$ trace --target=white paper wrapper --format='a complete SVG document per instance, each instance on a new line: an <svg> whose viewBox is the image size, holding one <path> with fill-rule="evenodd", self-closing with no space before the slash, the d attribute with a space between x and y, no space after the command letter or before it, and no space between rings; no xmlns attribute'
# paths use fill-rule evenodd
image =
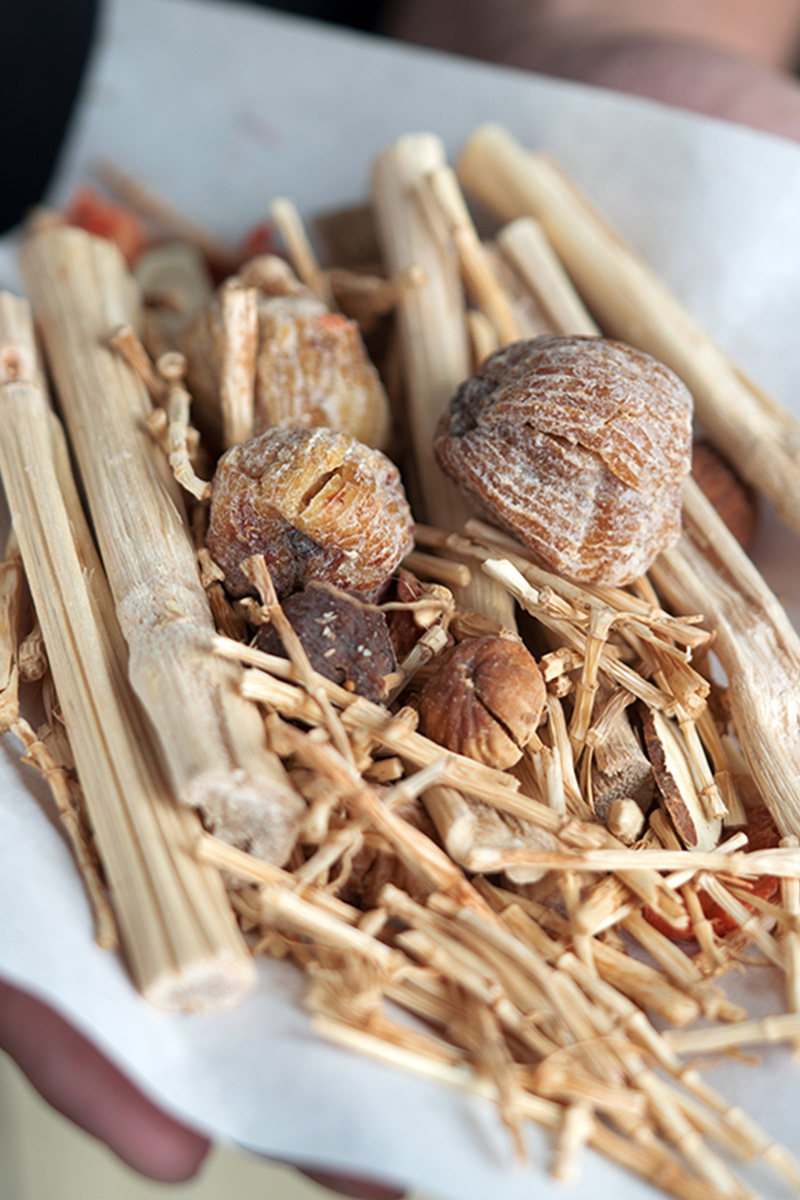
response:
<svg viewBox="0 0 800 1200"><path fill-rule="evenodd" d="M372 156L397 135L423 129L437 131L454 153L476 123L498 119L529 144L553 151L707 327L752 375L797 412L800 381L800 147L604 92L449 59L246 9L187 0L112 0L79 114L51 199L60 202L102 156L110 158L232 241L264 214L271 196L288 193L307 214L364 199ZM150 1008L134 993L119 960L94 948L84 892L44 792L6 738L0 753L0 972L52 1002L159 1102L209 1134L282 1158L358 1170L456 1200L564 1196L545 1176L547 1145L535 1129L530 1134L535 1166L513 1167L508 1141L491 1107L326 1046L311 1033L300 1003L303 981L286 965L263 963L260 989L238 1012L217 1016L174 1017ZM775 1050L758 1069L731 1062L712 1071L710 1080L800 1154L800 1078L785 1051ZM777 590L791 605L799 595L796 540L766 517L758 555ZM575 1197L646 1199L654 1190L591 1154ZM781 1008L775 978L757 969L730 987L753 1015ZM778 1199L789 1191L758 1170L752 1177L761 1194ZM2 279L14 284L13 245L9 239L0 252Z"/></svg>

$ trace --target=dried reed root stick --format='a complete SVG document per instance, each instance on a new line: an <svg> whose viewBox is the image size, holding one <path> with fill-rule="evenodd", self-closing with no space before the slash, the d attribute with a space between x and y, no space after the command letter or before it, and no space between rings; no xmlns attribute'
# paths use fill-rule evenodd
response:
<svg viewBox="0 0 800 1200"><path fill-rule="evenodd" d="M728 678L728 695L734 727L751 774L779 829L785 834L800 834L800 641L779 601L699 489L690 480L684 492L684 532L676 548L659 557L651 574L656 586L678 611L704 611L707 626L715 632L714 649Z"/></svg>
<svg viewBox="0 0 800 1200"><path fill-rule="evenodd" d="M237 671L212 660L206 650L214 631L210 608L197 573L193 547L181 514L181 500L143 426L150 406L142 382L107 344L109 335L121 325L136 325L136 289L115 247L75 229L57 229L37 236L22 250L21 263L73 443L116 606L117 617L128 646L130 680L158 734L171 781L181 801L202 811L211 827L232 842L247 842L262 856L283 862L293 845L304 808L278 759L266 749L259 713L237 693ZM97 402L103 397L103 419L97 420Z"/></svg>
<svg viewBox="0 0 800 1200"><path fill-rule="evenodd" d="M0 468L34 603L43 631L54 679L63 703L65 717L90 820L114 900L121 935L136 984L149 1000L165 1008L206 1011L236 1004L256 984L253 963L236 926L218 873L195 862L192 847L201 830L195 815L175 804L162 774L159 757L125 676L125 648L115 619L113 603L72 482L66 476L66 450L54 455L52 417L38 371L29 371L3 383L0 394L4 436L0 445ZM33 329L27 304L5 294L0 297L0 333L6 364L18 345L20 363L33 345Z"/></svg>
<svg viewBox="0 0 800 1200"><path fill-rule="evenodd" d="M300 280L316 295L329 311L336 312L336 304L330 281L319 265L307 235L301 218L293 202L285 197L275 198L270 206L270 215L282 238L295 271Z"/></svg>
<svg viewBox="0 0 800 1200"><path fill-rule="evenodd" d="M249 440L253 436L256 366L258 332L257 289L242 287L230 281L221 289L220 296L223 354L221 366L220 396L223 424L223 447L227 448Z"/></svg>
<svg viewBox="0 0 800 1200"><path fill-rule="evenodd" d="M537 217L588 307L607 335L626 341L670 366L684 381L694 396L698 419L718 447L746 479L766 494L788 525L800 532L800 436L796 420L752 385L702 330L653 272L615 232L553 162L544 155L529 153L499 126L489 124L476 129L464 148L457 168L464 186L504 220L527 216Z"/></svg>
<svg viewBox="0 0 800 1200"><path fill-rule="evenodd" d="M406 410L420 494L413 503L417 517L428 516L450 531L460 530L469 513L457 487L442 474L433 454L433 437L437 422L458 386L470 372L471 363L457 253L444 221L432 222L431 205L425 202L430 174L445 167L444 145L433 135L408 135L385 150L376 160L373 176L373 196L379 233L388 269L395 275L416 266L424 271L424 282L403 297L397 311L406 393ZM456 597L463 606L493 617L508 628L514 628L513 607L502 590L476 575L466 589L456 589Z"/></svg>
<svg viewBox="0 0 800 1200"><path fill-rule="evenodd" d="M0 567L0 734L7 732L19 718L19 689L20 671L18 658L19 648L19 628L26 589L24 572L17 539L12 529L7 541L5 555ZM8 382L8 378L0 374L0 385L4 386Z"/></svg>

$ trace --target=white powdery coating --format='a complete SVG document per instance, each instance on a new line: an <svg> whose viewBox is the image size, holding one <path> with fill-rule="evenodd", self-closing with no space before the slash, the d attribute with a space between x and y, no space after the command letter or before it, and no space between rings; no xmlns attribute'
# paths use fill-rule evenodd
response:
<svg viewBox="0 0 800 1200"><path fill-rule="evenodd" d="M692 397L673 372L637 350L603 338L545 337L511 344L490 357L478 373L461 386L438 430L435 449L442 466L489 519L514 533L546 566L578 581L615 586L627 583L644 573L657 554L679 537L682 480L690 472Z"/></svg>

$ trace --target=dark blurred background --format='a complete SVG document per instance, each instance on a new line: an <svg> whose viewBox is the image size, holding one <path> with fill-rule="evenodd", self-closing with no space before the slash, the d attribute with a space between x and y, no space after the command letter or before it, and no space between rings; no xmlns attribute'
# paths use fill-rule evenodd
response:
<svg viewBox="0 0 800 1200"><path fill-rule="evenodd" d="M98 13L102 0L28 0L3 4L3 62L0 74L0 112L5 112L4 163L0 180L0 233L10 229L40 200L47 186L78 95L80 83L98 23ZM249 0L253 7L276 9L369 31L376 28L382 4L368 0L281 0L270 4Z"/></svg>

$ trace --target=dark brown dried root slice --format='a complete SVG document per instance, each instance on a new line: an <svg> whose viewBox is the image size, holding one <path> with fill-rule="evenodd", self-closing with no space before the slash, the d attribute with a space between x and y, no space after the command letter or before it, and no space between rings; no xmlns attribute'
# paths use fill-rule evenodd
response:
<svg viewBox="0 0 800 1200"><path fill-rule="evenodd" d="M657 554L676 540L680 531L681 485L690 468L692 400L688 390L673 373L650 357L623 344L601 338L548 336L512 343L488 358L479 371L461 386L439 426L434 447L439 461L481 512L516 535L550 568L577 580L618 586L643 574Z"/></svg>
<svg viewBox="0 0 800 1200"><path fill-rule="evenodd" d="M306 590L288 597L283 606L284 612L295 630L314 670L347 689L375 702L381 702L386 698L388 690L385 677L396 669L396 661L386 618L379 608L361 602L323 584L312 582ZM267 653L285 656L280 636L272 626L265 626L258 632L257 647Z"/></svg>
<svg viewBox="0 0 800 1200"><path fill-rule="evenodd" d="M447 748L499 769L506 769L520 760L524 746L531 740L539 723L546 699L545 683L534 658L521 642L513 638L484 637L466 640L441 656L438 667L423 689L420 705L420 728L427 736Z"/></svg>
<svg viewBox="0 0 800 1200"><path fill-rule="evenodd" d="M313 429L271 430L226 452L219 461L213 481L207 547L225 574L225 588L236 597L256 594L239 565L254 554L263 554L279 595L282 599L316 579L369 600L375 599L391 574L413 546L413 521L397 468L388 458L345 434L317 427Z"/></svg>
<svg viewBox="0 0 800 1200"><path fill-rule="evenodd" d="M646 749L652 765L661 800L682 842L687 848L705 851L713 850L719 842L722 827L720 820L707 814L679 731L673 722L656 709L645 711L643 718L643 730Z"/></svg>

